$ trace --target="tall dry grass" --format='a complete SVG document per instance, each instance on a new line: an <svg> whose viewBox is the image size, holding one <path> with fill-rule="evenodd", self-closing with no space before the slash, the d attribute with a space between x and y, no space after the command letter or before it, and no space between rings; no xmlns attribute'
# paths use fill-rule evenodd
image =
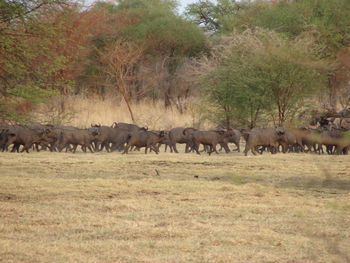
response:
<svg viewBox="0 0 350 263"><path fill-rule="evenodd" d="M94 97L72 96L68 96L55 99L49 103L42 106L34 116L38 121L44 123L60 123L67 124L79 127L87 127L93 124L111 125L114 122L123 122L132 123L129 112L125 103L121 98L111 97L104 100ZM204 123L201 119L201 114L196 109L195 104L196 100L187 101L185 110L181 113L176 106L165 108L162 101L156 101L144 100L137 103L132 103L131 107L135 116L136 124L142 126L146 125L151 129L169 129L175 127L184 126L201 127L211 125L208 123Z"/></svg>

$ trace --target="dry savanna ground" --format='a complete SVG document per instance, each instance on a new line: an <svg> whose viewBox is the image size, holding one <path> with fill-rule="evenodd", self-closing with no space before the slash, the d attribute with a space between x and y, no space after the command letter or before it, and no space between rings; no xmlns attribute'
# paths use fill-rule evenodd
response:
<svg viewBox="0 0 350 263"><path fill-rule="evenodd" d="M84 154L33 152L29 154L0 153L0 262L173 262L304 262L350 262L350 156L333 156L306 154L282 154L245 157L237 153L215 155L175 154L166 153L145 155L141 152L133 152L128 155L117 153Z"/></svg>

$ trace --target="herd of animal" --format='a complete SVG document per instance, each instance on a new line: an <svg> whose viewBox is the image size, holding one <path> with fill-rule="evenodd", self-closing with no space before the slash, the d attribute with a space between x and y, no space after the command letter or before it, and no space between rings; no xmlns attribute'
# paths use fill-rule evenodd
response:
<svg viewBox="0 0 350 263"><path fill-rule="evenodd" d="M28 152L33 149L38 151L47 150L54 152L69 151L75 153L78 146L85 152L99 152L104 150L108 152L119 151L126 154L131 150L138 150L145 147L145 154L149 150L158 154L161 145L165 145L165 151L169 148L171 152L178 153L177 144L185 144L185 152L195 152L199 154L203 150L209 154L214 152L218 153L217 145L227 153L231 151L240 151L241 141L245 141L244 155L251 151L254 155L266 151L273 153L282 152L309 152L335 154L348 154L350 146L350 130L328 126L323 126L317 129L305 128L286 129L282 127L268 128L239 129L229 128L219 128L211 130L200 130L190 127L186 128L180 127L165 131L151 131L146 127L142 127L132 124L115 122L111 126L95 125L85 129L70 126L33 124L23 125L8 125L0 128L0 150L15 152ZM234 144L236 149L230 149L230 144ZM200 152L200 145L204 146Z"/></svg>

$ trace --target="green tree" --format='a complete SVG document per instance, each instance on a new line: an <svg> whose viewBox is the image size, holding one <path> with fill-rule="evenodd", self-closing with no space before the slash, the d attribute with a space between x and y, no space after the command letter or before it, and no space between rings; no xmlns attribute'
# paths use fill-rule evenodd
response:
<svg viewBox="0 0 350 263"><path fill-rule="evenodd" d="M232 31L236 26L237 22L236 21L242 12L246 10L251 10L258 7L268 5L260 3L258 4L254 4L249 1L225 0L212 1L208 0L201 0L187 6L185 13L185 15L189 20L211 32L216 33L228 33Z"/></svg>
<svg viewBox="0 0 350 263"><path fill-rule="evenodd" d="M54 14L64 6L68 6L67 1L58 1L54 0L46 1L42 0L24 1L19 0L11 1L3 1L0 1L0 110L0 117L1 121L11 120L15 119L19 121L23 121L28 112L32 110L35 104L42 101L47 97L53 94L54 87L65 85L69 85L69 82L61 78L58 73L64 68L67 61L66 57L59 54L52 48L60 37L56 27L47 20L47 15ZM45 8L45 12L41 11Z"/></svg>
<svg viewBox="0 0 350 263"><path fill-rule="evenodd" d="M269 1L254 1L244 0L240 1L232 0L224 0L212 1L207 0L188 5L186 13L187 17L196 24L203 26L208 30L220 33L230 33L234 29L244 30L248 28L260 27L286 34L293 38L298 36L305 31L316 30L319 35L319 45L323 45L330 53L322 53L325 55L330 55L334 54L334 49L346 46L350 43L350 22L348 18L350 15L350 2L347 0L320 0L298 1L279 1L276 5Z"/></svg>
<svg viewBox="0 0 350 263"><path fill-rule="evenodd" d="M311 39L307 38L290 41L282 35L269 30L256 29L255 31L247 30L242 33L236 33L229 37L224 39L224 43L217 47L211 59L205 59L206 63L196 70L204 72L201 76L201 83L209 99L222 110L218 118L225 119L226 124L232 123L235 119L240 121L240 124L247 124L251 127L256 126L258 118L263 114L273 116L276 112L279 125L292 119L300 106L304 104L306 98L314 94L322 88L323 82L322 74L331 68L332 64L319 58L313 54L314 43Z"/></svg>
<svg viewBox="0 0 350 263"><path fill-rule="evenodd" d="M12 119L23 120L27 117L31 117L29 113L41 102L44 102L46 98L58 94L66 94L72 91L75 84L76 78L83 67L88 42L98 26L94 21L99 19L99 13L82 10L80 5L66 0L37 0L29 1L15 0L13 1L0 1L1 10L0 16L0 95L1 119L6 120Z"/></svg>
<svg viewBox="0 0 350 263"><path fill-rule="evenodd" d="M174 74L179 66L185 58L199 56L207 47L207 39L203 32L195 25L185 20L175 13L175 5L173 1L155 0L134 0L132 1L117 1L117 4L105 3L98 3L95 8L104 8L110 13L111 17L110 21L111 25L110 30L103 33L94 41L94 45L99 51L92 57L89 69L94 68L98 70L91 70L91 77L104 71L98 66L100 62L98 54L108 49L121 39L123 42L128 41L132 45L141 46L143 51L142 57L131 74L134 82L129 82L128 88L131 99L136 100L143 96L147 96L147 90L144 90L144 86L143 79L140 75L140 67L150 73L152 79L158 81L153 85L153 90L157 87L158 95L151 94L152 97L163 98L166 106L170 106L174 90Z"/></svg>
<svg viewBox="0 0 350 263"><path fill-rule="evenodd" d="M350 72L350 68L347 62L350 55L348 48L350 44L350 4L349 0L320 0L298 1L251 1L245 0L237 2L233 0L219 0L217 1L199 1L195 4L189 5L187 12L188 18L199 25L203 25L209 30L218 34L229 34L234 30L242 31L248 28L253 29L257 27L275 31L285 35L291 40L299 37L305 34L311 34L315 37L317 46L314 50L321 57L326 58L337 59L338 64L328 76L328 94L323 100L328 100L329 106L335 110L342 97L346 95Z"/></svg>

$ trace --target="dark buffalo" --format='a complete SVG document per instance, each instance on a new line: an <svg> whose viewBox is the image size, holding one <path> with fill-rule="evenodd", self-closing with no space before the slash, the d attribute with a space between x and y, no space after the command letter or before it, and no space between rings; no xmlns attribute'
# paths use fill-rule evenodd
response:
<svg viewBox="0 0 350 263"><path fill-rule="evenodd" d="M72 126L56 125L52 125L52 129L51 127L52 132L48 137L46 141L47 144L41 143L43 149L45 149L45 147L48 147L49 148L51 152L60 150L60 141L62 137L65 132L72 132L80 129ZM68 144L65 146L67 151L72 149L70 144Z"/></svg>
<svg viewBox="0 0 350 263"><path fill-rule="evenodd" d="M97 151L101 151L105 148L107 152L110 152L111 151L111 147L110 145L113 141L114 136L115 138L116 132L116 128L112 128L108 126L95 125L91 125L91 129L90 127L89 130L98 129L99 133L95 138L93 142L94 144L94 150Z"/></svg>
<svg viewBox="0 0 350 263"><path fill-rule="evenodd" d="M7 134L6 136L8 129L7 125L6 127L4 126L5 127L0 127L0 145L1 147L4 143L7 137Z"/></svg>
<svg viewBox="0 0 350 263"><path fill-rule="evenodd" d="M5 146L6 148L10 145L12 144L14 145L12 151L16 151L19 152L19 148L22 144L23 146L23 150L22 148L21 152L27 151L25 152L29 153L29 149L36 143L40 144L41 142L45 142L50 135L51 135L52 131L50 128L31 128L27 126L17 125L13 126L10 126L7 131L7 141Z"/></svg>
<svg viewBox="0 0 350 263"><path fill-rule="evenodd" d="M117 151L115 150L122 151L125 149L125 145L127 144L128 140L133 134L137 133L139 132L131 132L127 130L118 128L114 128L113 134L111 140L111 151Z"/></svg>
<svg viewBox="0 0 350 263"><path fill-rule="evenodd" d="M86 152L86 148L87 148L91 151L89 152L94 152L92 148L92 143L98 135L99 133L97 128L89 130L85 129L62 129L60 136L59 143L59 147L58 147L60 152L65 148L66 148L70 145L74 146L73 147L73 153L75 153L78 145L80 145L83 151Z"/></svg>
<svg viewBox="0 0 350 263"><path fill-rule="evenodd" d="M157 132L151 131L140 131L138 132L133 134L129 136L127 144L123 153L123 154L127 154L131 146L132 148L133 146L138 148L145 147L145 154L147 154L147 150L149 149L153 150L157 155L159 151L158 152L157 144L163 140L165 135L164 131Z"/></svg>
<svg viewBox="0 0 350 263"><path fill-rule="evenodd" d="M4 127L0 128L0 150L3 151L7 150L6 144L8 139L9 134L8 133L9 129L8 128L10 127Z"/></svg>
<svg viewBox="0 0 350 263"><path fill-rule="evenodd" d="M160 146L164 144L165 145L165 149L164 152L167 152L167 148L169 147L171 154L174 150L170 140L169 133L168 131L165 131L165 135L162 141L157 144L158 152L160 147Z"/></svg>
<svg viewBox="0 0 350 263"><path fill-rule="evenodd" d="M210 148L208 151L209 156L212 152L214 152L218 153L216 149L217 144L224 141L227 137L228 138L233 135L233 133L232 129L227 129L229 130L221 130L203 131L195 130L197 131L192 131L189 137L191 137L193 143L193 147L197 154L200 154L199 149L199 145L202 144L205 146L209 146ZM183 131L183 134L188 134L189 127Z"/></svg>
<svg viewBox="0 0 350 263"><path fill-rule="evenodd" d="M51 132L47 134L45 140L42 140L38 143L34 144L37 151L49 149L51 152L56 151L57 151L58 143L62 129L77 129L77 128L70 126L54 125L48 124L44 125L35 123L33 124L26 125L32 129L50 129ZM41 148L38 147L40 146Z"/></svg>
<svg viewBox="0 0 350 263"><path fill-rule="evenodd" d="M182 144L186 144L185 149L186 154L193 146L192 135L192 134L195 130L196 132L198 130L194 128L185 128L177 127L179 128L174 128L169 131L169 136L170 144L173 149L177 154L178 152L176 145L177 143Z"/></svg>
<svg viewBox="0 0 350 263"><path fill-rule="evenodd" d="M317 152L319 147L318 148L318 144L320 136L320 131L317 129L315 129L303 127L302 128L298 128L293 130L294 134L297 136L298 140L301 140L302 146L302 151L306 152L310 152L312 151Z"/></svg>
<svg viewBox="0 0 350 263"><path fill-rule="evenodd" d="M220 151L223 148L227 154L228 152L229 154L230 150L228 144L229 143L234 143L236 147L237 148L232 151L236 151L240 152L240 145L241 133L239 130L235 129L231 128L233 129L229 129L232 131L232 135L228 137L225 137L222 142L219 142L219 143L221 147Z"/></svg>
<svg viewBox="0 0 350 263"><path fill-rule="evenodd" d="M114 122L111 127L113 130L110 134L110 140L111 146L110 150L112 151L119 150L119 151L123 150L127 142L128 138L132 137L130 136L141 131L147 131L149 127L140 127L134 124L122 123L118 123Z"/></svg>
<svg viewBox="0 0 350 263"><path fill-rule="evenodd" d="M323 127L323 129L320 135L319 143L320 147L325 146L326 148L326 152L329 154L347 154L350 143L350 132L343 129L338 129L326 127ZM322 151L323 153L323 148Z"/></svg>
<svg viewBox="0 0 350 263"><path fill-rule="evenodd" d="M125 123L119 122L120 123L114 122L111 127L112 128L118 128L126 130L129 130L127 131L134 133L132 132L137 132L143 130L143 131L147 131L148 129L148 127L140 127L134 124Z"/></svg>
<svg viewBox="0 0 350 263"><path fill-rule="evenodd" d="M249 150L255 155L256 155L256 150L259 146L268 147L272 153L276 152L278 145L285 141L283 137L285 133L284 129L280 127L277 128L255 128L253 129L248 133L247 140L245 148L244 153L247 157L247 154Z"/></svg>
<svg viewBox="0 0 350 263"><path fill-rule="evenodd" d="M285 129L284 132L279 141L280 145L282 145L282 149L283 153L290 152L304 152L304 148L302 140L302 133L297 129Z"/></svg>
<svg viewBox="0 0 350 263"><path fill-rule="evenodd" d="M112 127L97 125L91 125L90 129L97 128L99 131L99 135L95 138L94 142L96 151L100 151L104 148L109 152L117 149L119 150L123 149L128 137L137 132L141 131L145 131L148 129L143 127L141 128L137 126L132 124L122 123L113 123Z"/></svg>

